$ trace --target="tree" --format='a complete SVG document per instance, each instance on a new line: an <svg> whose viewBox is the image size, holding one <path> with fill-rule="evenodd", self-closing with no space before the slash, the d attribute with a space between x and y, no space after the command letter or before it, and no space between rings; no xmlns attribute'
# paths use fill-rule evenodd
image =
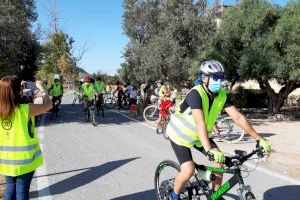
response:
<svg viewBox="0 0 300 200"><path fill-rule="evenodd" d="M243 0L234 6L228 9L225 13L220 27L214 36L209 41L206 47L202 46L202 51L199 57L209 59L216 59L221 61L225 64L229 80L233 82L253 79L257 80L262 90L268 93L270 98L269 105L269 111L273 113L277 113L290 92L299 87L299 70L300 66L299 57L299 50L300 38L299 33L300 23L299 0L293 3L289 3L284 9L271 4L265 0ZM273 79L277 80L284 87L277 93L272 89L268 81Z"/></svg>
<svg viewBox="0 0 300 200"><path fill-rule="evenodd" d="M34 0L7 0L5 1L0 1L0 69L0 77L10 74L17 74L21 75L25 79L32 79L38 63L40 51L40 47L38 42L36 34L31 31L31 23L36 20L37 16ZM20 66L23 66L23 70L20 74Z"/></svg>
<svg viewBox="0 0 300 200"><path fill-rule="evenodd" d="M43 47L43 56L42 65L38 73L39 77L47 78L48 80L52 80L54 74L60 74L69 81L72 77L72 81L73 80L77 79L76 74L78 74L78 70L76 70L76 59L71 53L73 46L74 41L72 37L69 37L69 35L61 31L52 34L49 39L46 43L42 45Z"/></svg>
<svg viewBox="0 0 300 200"><path fill-rule="evenodd" d="M133 73L131 78L129 73L127 79L136 79L137 82L142 82L153 81L159 79L168 80L173 83L181 83L189 78L190 59L195 57L197 47L205 41L210 32L214 30L216 26L214 19L214 12L209 11L205 1L181 0L174 1L170 0L147 0L143 1L135 0L125 0L124 3L123 27L125 32L130 39L130 41L125 50L124 56L128 65L125 69Z"/></svg>

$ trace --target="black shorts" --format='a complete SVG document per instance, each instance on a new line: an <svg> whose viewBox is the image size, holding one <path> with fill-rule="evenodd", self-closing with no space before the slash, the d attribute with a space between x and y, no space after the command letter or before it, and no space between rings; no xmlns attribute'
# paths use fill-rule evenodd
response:
<svg viewBox="0 0 300 200"><path fill-rule="evenodd" d="M189 161L193 161L192 155L191 153L191 149L187 147L179 145L178 145L172 141L171 140L171 145L173 149L180 164L180 165L184 163ZM207 154L203 147L200 147L200 148L195 145L196 146L192 146L206 156ZM209 140L212 148L218 148L217 144L210 138Z"/></svg>

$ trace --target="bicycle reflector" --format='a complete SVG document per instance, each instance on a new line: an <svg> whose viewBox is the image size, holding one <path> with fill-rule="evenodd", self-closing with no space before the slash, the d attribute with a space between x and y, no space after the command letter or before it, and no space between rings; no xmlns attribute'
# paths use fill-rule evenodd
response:
<svg viewBox="0 0 300 200"><path fill-rule="evenodd" d="M135 111L137 110L137 105L134 104L130 106L130 110Z"/></svg>

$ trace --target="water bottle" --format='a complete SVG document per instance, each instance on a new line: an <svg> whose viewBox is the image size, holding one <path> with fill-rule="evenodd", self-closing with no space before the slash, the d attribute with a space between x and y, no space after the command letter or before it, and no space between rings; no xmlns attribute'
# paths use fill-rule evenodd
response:
<svg viewBox="0 0 300 200"><path fill-rule="evenodd" d="M208 183L212 181L212 175L213 175L211 171L209 170L201 170L199 169L197 173L197 178L198 176L199 180L204 180L208 182Z"/></svg>

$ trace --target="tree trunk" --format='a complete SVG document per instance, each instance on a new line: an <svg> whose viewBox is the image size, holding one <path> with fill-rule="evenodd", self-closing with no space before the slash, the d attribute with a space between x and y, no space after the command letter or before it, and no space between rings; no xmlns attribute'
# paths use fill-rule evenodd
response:
<svg viewBox="0 0 300 200"><path fill-rule="evenodd" d="M268 81L269 80L257 79L257 80L259 83L261 89L267 93L270 98L269 100L268 107L268 112L272 114L277 114L280 110L280 108L284 105L284 101L288 98L288 95L294 90L299 87L300 87L300 84L294 81L288 81L286 82L284 88L283 86L277 94L271 87Z"/></svg>

